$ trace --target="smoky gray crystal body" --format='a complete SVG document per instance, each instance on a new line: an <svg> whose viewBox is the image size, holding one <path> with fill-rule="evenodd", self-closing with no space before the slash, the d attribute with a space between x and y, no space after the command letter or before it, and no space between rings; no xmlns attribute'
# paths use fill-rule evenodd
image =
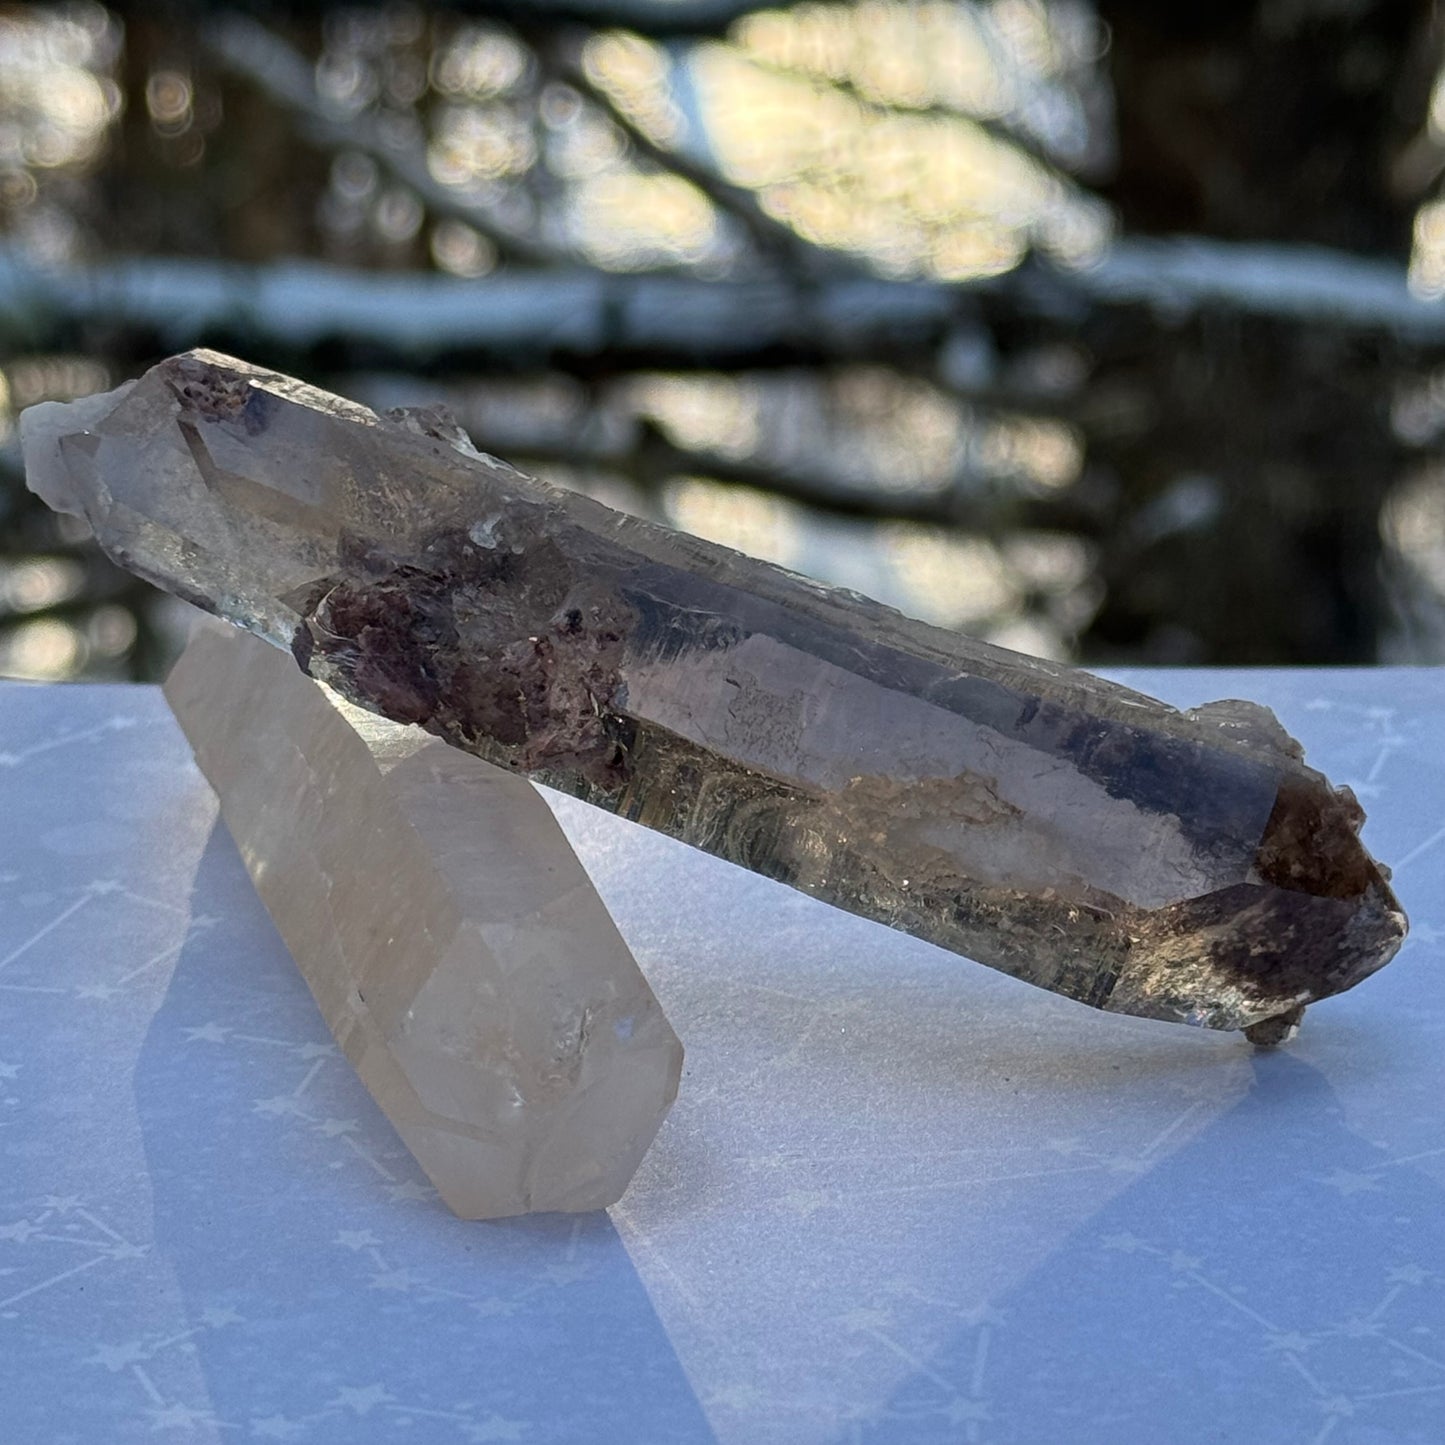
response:
<svg viewBox="0 0 1445 1445"><path fill-rule="evenodd" d="M356 703L840 906L1102 1009L1277 1036L1279 1017L1355 984L1394 955L1407 926L1382 873L1357 837L1363 814L1347 789L1334 789L1264 708L1228 701L1186 713L1079 671L1023 657L906 618L882 606L545 486L471 450L440 415L381 416L292 380L207 352L163 362L131 388L63 408L35 407L22 420L31 485L57 507L83 513L116 560L183 597L292 650L300 666Z"/></svg>

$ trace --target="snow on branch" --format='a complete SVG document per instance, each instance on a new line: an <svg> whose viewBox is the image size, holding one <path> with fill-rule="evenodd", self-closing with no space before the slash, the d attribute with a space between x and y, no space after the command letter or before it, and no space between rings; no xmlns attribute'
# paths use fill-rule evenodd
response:
<svg viewBox="0 0 1445 1445"><path fill-rule="evenodd" d="M849 357L931 345L948 326L959 298L945 287L868 279L842 280L800 291L784 280L718 284L677 276L613 275L584 270L502 271L482 280L461 280L436 274L359 271L305 261L258 266L193 260L140 259L81 268L49 269L0 251L0 322L13 334L44 337L64 325L137 327L177 350L203 338L298 354L329 343L373 350L415 365L455 357L490 359L510 366L606 354L688 365L730 365L774 353L798 357Z"/></svg>
<svg viewBox="0 0 1445 1445"><path fill-rule="evenodd" d="M1308 248L1187 241L1120 242L1094 269L1069 273L1034 261L1003 277L956 284L860 277L712 281L676 275L612 274L578 268L505 269L477 281L427 273L385 273L296 260L260 266L187 259L140 259L77 267L45 268L15 251L0 250L0 320L14 337L51 345L58 328L105 325L138 328L176 349L206 338L297 354L329 343L369 350L401 363L424 364L463 358L518 366L574 357L688 367L861 359L915 359L947 338L982 330L980 301L995 321L1010 314L1054 320L1066 329L1109 307L1150 308L1169 320L1213 309L1385 335L1426 351L1445 346L1445 302L1412 295L1402 270L1387 263Z"/></svg>

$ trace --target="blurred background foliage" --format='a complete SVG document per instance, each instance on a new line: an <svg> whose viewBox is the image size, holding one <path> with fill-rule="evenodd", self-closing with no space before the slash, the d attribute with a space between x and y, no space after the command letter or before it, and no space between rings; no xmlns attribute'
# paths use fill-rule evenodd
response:
<svg viewBox="0 0 1445 1445"><path fill-rule="evenodd" d="M511 0L368 6L153 2L0 6L0 674L156 678L174 647L173 613L24 492L14 420L25 405L110 387L173 350L209 343L381 407L444 400L482 448L562 484L1024 651L1104 663L1352 663L1445 660L1445 101L1440 30L1430 0L1214 0L879 0L770 6L739 0Z"/></svg>

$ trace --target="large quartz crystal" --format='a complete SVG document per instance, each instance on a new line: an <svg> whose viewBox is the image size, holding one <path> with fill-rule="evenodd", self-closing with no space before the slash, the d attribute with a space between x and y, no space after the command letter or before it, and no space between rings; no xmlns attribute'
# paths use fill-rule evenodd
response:
<svg viewBox="0 0 1445 1445"><path fill-rule="evenodd" d="M547 805L529 782L448 746L418 728L389 722L352 706L301 674L287 656L239 632L210 624L198 631L166 684L167 696L221 802L222 812L258 890L340 1046L446 1202L462 1217L489 1218L542 1210L580 1211L606 1206L620 1197L676 1094L682 1050L629 951Z"/></svg>
<svg viewBox="0 0 1445 1445"><path fill-rule="evenodd" d="M1281 1038L1304 1004L1352 986L1394 955L1407 926L1382 872L1357 838L1363 815L1348 790L1331 788L1266 709L1231 701L1183 713L1122 687L917 623L874 603L552 489L472 450L444 417L423 412L385 417L296 381L210 352L177 356L109 396L30 409L21 421L31 485L54 506L86 516L106 550L126 567L291 651L302 669L358 704L817 896L1099 1008Z"/></svg>

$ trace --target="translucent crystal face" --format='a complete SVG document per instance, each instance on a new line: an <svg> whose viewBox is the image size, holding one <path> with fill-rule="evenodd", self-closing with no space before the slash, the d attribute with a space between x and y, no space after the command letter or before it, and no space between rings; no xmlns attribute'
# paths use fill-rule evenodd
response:
<svg viewBox="0 0 1445 1445"><path fill-rule="evenodd" d="M876 604L550 489L465 448L437 417L381 418L331 396L210 353L163 362L109 408L33 408L22 421L33 486L91 519L104 546L143 574L291 650L303 668L354 702L830 901L1098 1007L1224 1028L1253 1027L1353 984L1393 956L1406 924L1380 872L1358 840L1359 807L1302 762L1301 752L1263 708L1227 702L1185 714L1121 687L916 623Z"/></svg>
<svg viewBox="0 0 1445 1445"><path fill-rule="evenodd" d="M301 674L285 655L234 629L199 631L167 683L167 695L221 801L223 813L260 893L343 1050L448 1204L467 1218L604 1207L620 1197L675 1096L682 1062L679 1042L550 811L529 783L413 729L371 718L359 728L344 704Z"/></svg>

